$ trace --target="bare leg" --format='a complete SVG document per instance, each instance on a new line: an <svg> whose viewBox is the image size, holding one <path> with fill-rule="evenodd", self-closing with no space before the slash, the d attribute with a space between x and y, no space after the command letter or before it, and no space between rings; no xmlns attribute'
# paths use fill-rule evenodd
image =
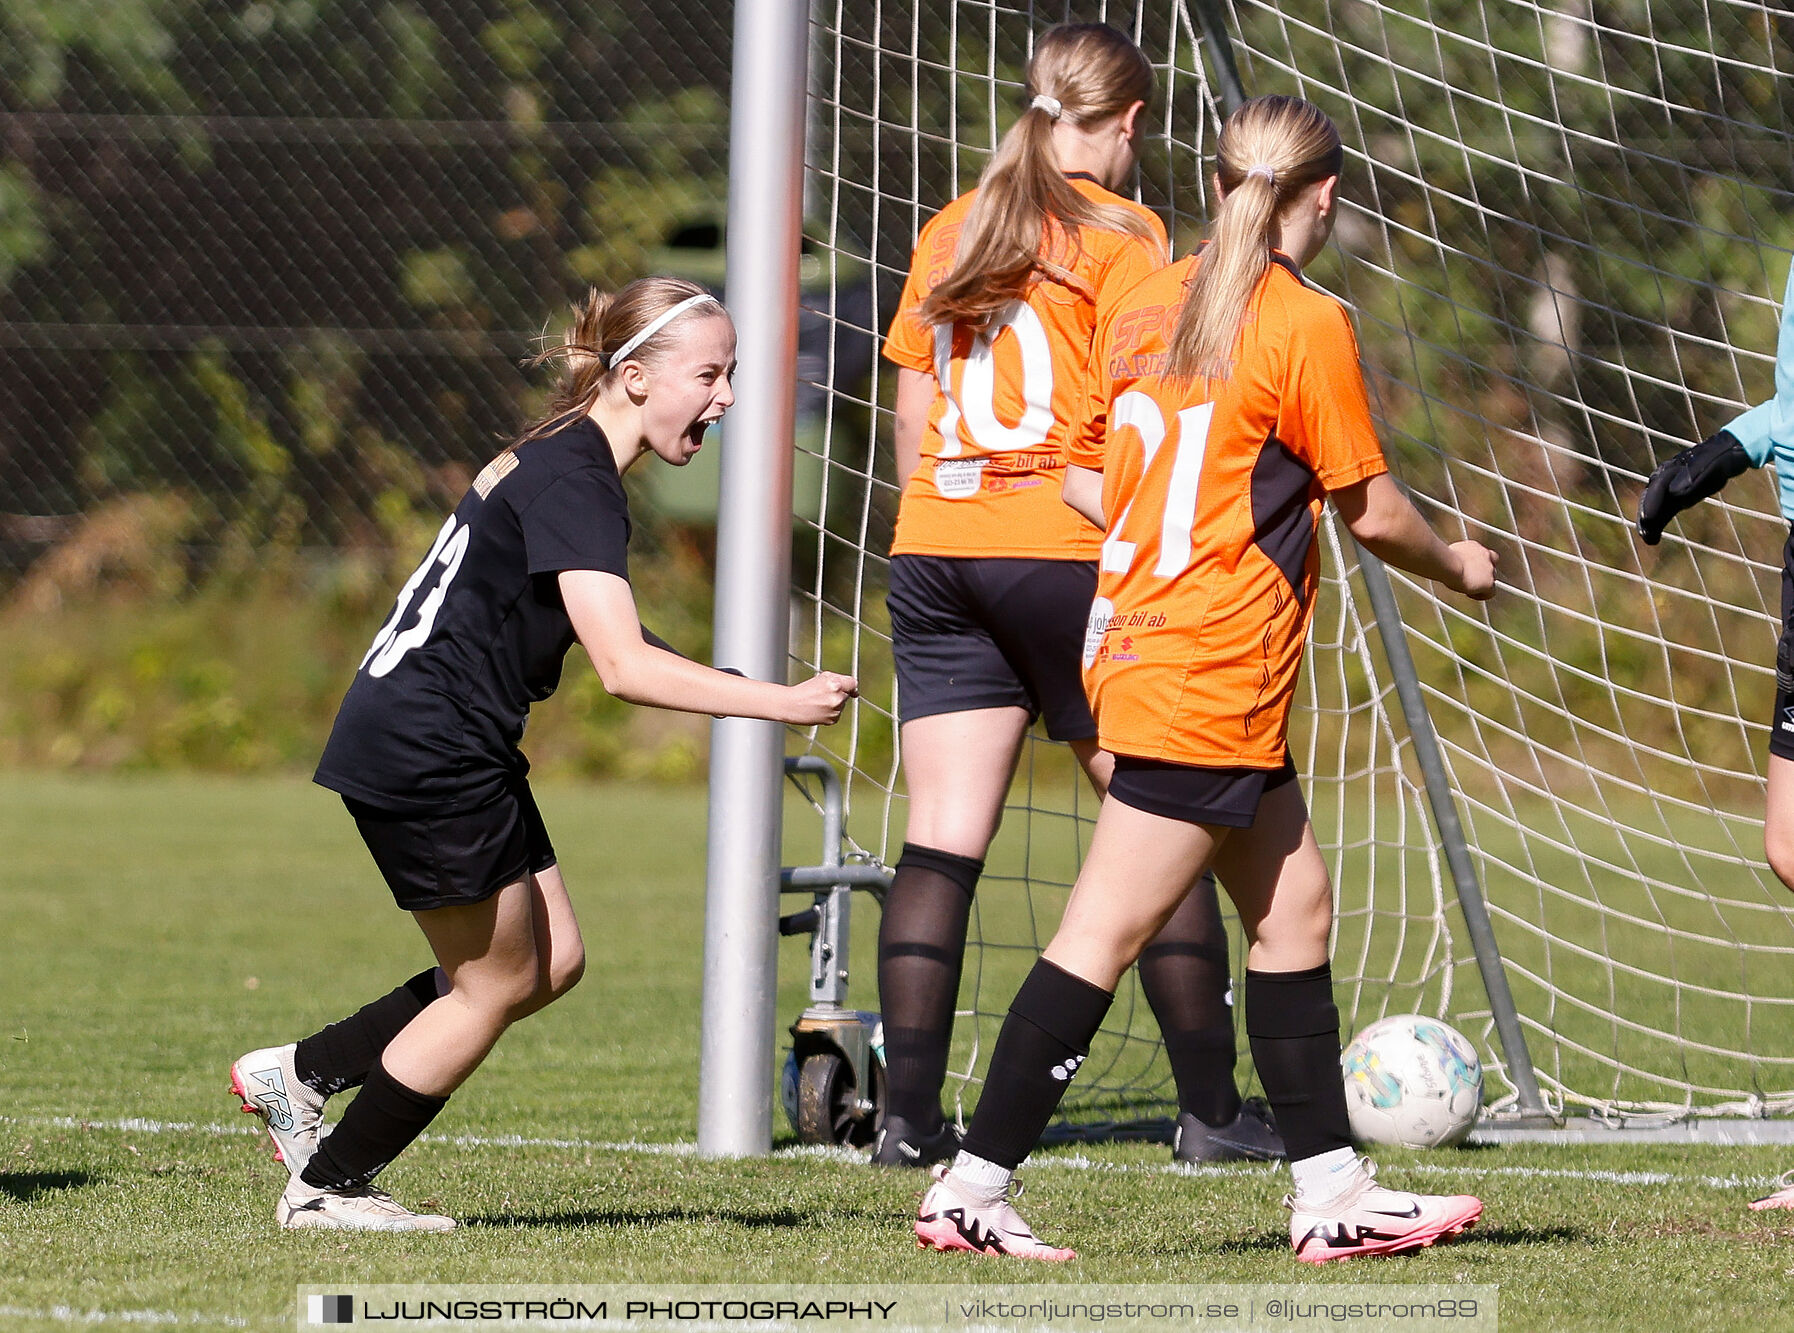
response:
<svg viewBox="0 0 1794 1333"><path fill-rule="evenodd" d="M1028 722L1027 711L1013 706L936 715L905 723L901 730L904 775L910 798L906 842L973 858L983 858L998 828Z"/></svg>
<svg viewBox="0 0 1794 1333"><path fill-rule="evenodd" d="M1011 1170L1037 1140L1070 1081L1064 1070L1082 1060L1120 976L1184 901L1195 878L1216 862L1247 923L1255 966L1325 971L1330 905L1327 881L1297 784L1290 782L1266 794L1251 830L1204 826L1148 814L1109 797L1102 807L1090 850L1058 930L1012 1005L992 1061L989 1082L967 1137L966 1154ZM1333 1012L1331 1069L1302 1046L1295 1071L1303 1098L1328 1078L1337 1089L1337 1011ZM1266 1082L1275 1104L1297 1105L1273 1074Z"/></svg>
<svg viewBox="0 0 1794 1333"><path fill-rule="evenodd" d="M1227 938L1212 872L1199 876L1179 908L1141 954L1138 965L1142 989L1159 1025L1176 1084L1180 1115L1191 1116L1210 1128L1235 1122L1242 1104L1234 1074L1237 1052L1228 995L1231 982ZM1093 740L1070 742L1099 799L1106 796L1116 761ZM1198 1128L1180 1128L1178 1151L1192 1161L1206 1151L1216 1160L1237 1154L1238 1144L1200 1146ZM1276 1155L1276 1140L1269 1128L1248 1130L1255 1148Z"/></svg>
<svg viewBox="0 0 1794 1333"><path fill-rule="evenodd" d="M955 1175L981 1190L996 1190L1033 1147L1065 1093L1107 1011L1117 980L1187 896L1191 883L1227 832L1148 814L1109 797L1100 810L1090 849L1059 928L1012 1002L990 1062L985 1090L954 1168Z"/></svg>
<svg viewBox="0 0 1794 1333"><path fill-rule="evenodd" d="M557 863L531 876L532 918L537 954L537 985L535 993L518 1017L536 1012L563 995L579 982L584 973L586 956L582 937L565 884Z"/></svg>
<svg viewBox="0 0 1794 1333"><path fill-rule="evenodd" d="M452 1093L480 1063L510 1023L545 1004L576 980L583 965L583 950L558 871L516 880L481 902L413 913L449 982L449 990L427 1006L392 1039L332 1134L322 1142L293 1188L343 1192L364 1186L424 1131ZM291 1217L300 1218L325 1196L292 1200Z"/></svg>
<svg viewBox="0 0 1794 1333"><path fill-rule="evenodd" d="M1221 845L1212 866L1238 909L1249 944L1247 967L1264 972L1292 972L1315 967L1328 962L1328 940L1332 919L1332 886L1310 823L1298 782L1290 781L1264 794L1250 836L1237 835Z"/></svg>
<svg viewBox="0 0 1794 1333"><path fill-rule="evenodd" d="M1104 799L1090 847L1060 925L1043 956L1057 967L1111 993L1122 975L1172 915L1231 831L1152 815L1112 799Z"/></svg>
<svg viewBox="0 0 1794 1333"><path fill-rule="evenodd" d="M1218 874L1238 906L1250 943L1245 984L1245 1018L1254 1060L1293 1164L1309 1162L1345 1169L1354 1159L1339 1067L1339 1013L1333 996L1328 944L1332 915L1331 883L1312 830L1299 784L1290 781L1264 794L1251 836L1237 836L1224 845L1215 861ZM1298 1186L1307 1167L1297 1167Z"/></svg>
<svg viewBox="0 0 1794 1333"><path fill-rule="evenodd" d="M510 1024L547 1004L577 981L584 967L583 943L557 866L509 885L481 903L413 913L450 983L449 992L423 1010L387 1047L381 1062L393 1079L421 1094L445 1098L475 1069Z"/></svg>
<svg viewBox="0 0 1794 1333"><path fill-rule="evenodd" d="M1068 742L1100 802L1107 794L1115 763L1114 755L1101 749L1095 738Z"/></svg>
<svg viewBox="0 0 1794 1333"><path fill-rule="evenodd" d="M1768 761L1767 778L1767 796L1764 829L1765 852L1769 866L1785 886L1794 891L1794 761L1771 753Z"/></svg>

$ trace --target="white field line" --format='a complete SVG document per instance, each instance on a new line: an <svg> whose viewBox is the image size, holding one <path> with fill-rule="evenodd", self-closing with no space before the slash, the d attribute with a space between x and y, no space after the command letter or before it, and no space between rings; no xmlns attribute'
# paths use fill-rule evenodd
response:
<svg viewBox="0 0 1794 1333"><path fill-rule="evenodd" d="M1482 1166L1423 1163L1400 1166L1397 1172L1490 1178L1555 1179L1615 1185L1650 1186L1692 1186L1721 1190L1757 1188L1776 1183L1774 1177L1524 1166ZM419 1141L468 1148L546 1148L684 1157L697 1155L697 1144L519 1136L439 1135L426 1133ZM260 1136L260 1124L224 1124L131 1118L86 1120L73 1117L0 1117L0 1124L58 1129L94 1129L147 1134L204 1134L218 1136ZM1030 1161L1029 1172L1064 1170L1130 1175L1239 1176L1244 1173L1280 1174L1281 1166L1210 1166L1176 1163L1123 1163L1100 1161L1075 1152ZM866 1154L852 1149L819 1145L802 1145L775 1150L773 1158L818 1160L859 1167L866 1162Z"/></svg>
<svg viewBox="0 0 1794 1333"><path fill-rule="evenodd" d="M192 1133L219 1136L260 1136L263 1132L259 1122L238 1124L167 1121L140 1118L86 1119L65 1116L29 1117L0 1116L0 1124L47 1128L108 1130L127 1133L162 1134ZM637 1141L601 1141L561 1138L536 1138L517 1136L440 1135L425 1133L419 1141L475 1148L497 1147L502 1148L537 1147L680 1156L697 1155L696 1143L653 1143ZM865 1160L862 1154L852 1160Z"/></svg>
<svg viewBox="0 0 1794 1333"><path fill-rule="evenodd" d="M248 1321L242 1317L204 1314L184 1314L170 1311L77 1309L69 1306L58 1305L41 1309L34 1309L11 1306L0 1306L0 1320L27 1320L78 1325L121 1324L152 1327L187 1325L210 1327L248 1327Z"/></svg>
<svg viewBox="0 0 1794 1333"><path fill-rule="evenodd" d="M1508 1177L1558 1179L1639 1186L1684 1185L1726 1190L1761 1187L1776 1182L1768 1176L1724 1176L1635 1171L1620 1171L1520 1166L1481 1166L1422 1163L1404 1165L1391 1171L1393 1176L1417 1173L1484 1178ZM1026 1169L1032 1171L1059 1169L1128 1174L1154 1174L1200 1176L1238 1176L1244 1172L1280 1175L1281 1165L1264 1164L1256 1167L1243 1165L1209 1166L1190 1164L1143 1164L1103 1162L1074 1154L1041 1159L1030 1163Z"/></svg>

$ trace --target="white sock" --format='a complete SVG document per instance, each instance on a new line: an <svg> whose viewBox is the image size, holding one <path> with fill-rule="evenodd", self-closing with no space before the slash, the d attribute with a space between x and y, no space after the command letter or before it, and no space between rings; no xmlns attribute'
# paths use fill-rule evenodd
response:
<svg viewBox="0 0 1794 1333"><path fill-rule="evenodd" d="M1338 1194L1356 1170L1358 1158L1354 1148L1343 1147L1290 1163L1297 1196L1307 1200L1324 1200Z"/></svg>
<svg viewBox="0 0 1794 1333"><path fill-rule="evenodd" d="M951 1167L951 1174L964 1193L972 1196L975 1201L991 1203L997 1202L1005 1196L1013 1176L1013 1170L962 1150L956 1156Z"/></svg>

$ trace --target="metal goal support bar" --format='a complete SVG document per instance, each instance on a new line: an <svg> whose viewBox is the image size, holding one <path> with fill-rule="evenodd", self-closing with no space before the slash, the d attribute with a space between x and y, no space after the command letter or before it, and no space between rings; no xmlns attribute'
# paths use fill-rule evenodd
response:
<svg viewBox="0 0 1794 1333"><path fill-rule="evenodd" d="M1384 563L1359 545L1360 570L1421 772L1422 781L1490 1005L1509 1080L1517 1095L1520 1119L1527 1124L1554 1125L1558 1122L1544 1101L1507 978L1482 889L1473 866L1442 753L1405 635L1405 628Z"/></svg>
<svg viewBox="0 0 1794 1333"><path fill-rule="evenodd" d="M738 0L734 19L726 299L737 329L736 403L730 412L727 447L721 452L715 596L715 660L763 681L787 679L793 451L808 24L806 0ZM697 1142L701 1156L766 1155L771 1149L770 1081L773 1068L784 729L778 722L728 717L712 724Z"/></svg>

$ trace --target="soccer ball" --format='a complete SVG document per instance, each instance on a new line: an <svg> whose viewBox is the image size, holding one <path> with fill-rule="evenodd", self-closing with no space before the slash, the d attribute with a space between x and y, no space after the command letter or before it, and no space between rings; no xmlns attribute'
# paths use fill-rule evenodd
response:
<svg viewBox="0 0 1794 1333"><path fill-rule="evenodd" d="M1362 1030L1342 1053L1342 1069L1352 1134L1361 1142L1418 1148L1449 1146L1462 1142L1476 1123L1482 1104L1483 1078L1479 1057L1470 1041L1446 1023L1410 1013L1383 1019Z"/></svg>

